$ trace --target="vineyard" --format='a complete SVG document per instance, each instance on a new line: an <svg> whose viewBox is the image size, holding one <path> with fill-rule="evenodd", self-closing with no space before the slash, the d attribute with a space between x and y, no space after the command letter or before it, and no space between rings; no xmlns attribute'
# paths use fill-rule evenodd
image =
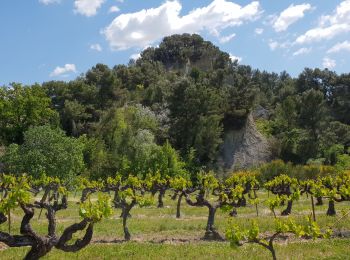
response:
<svg viewBox="0 0 350 260"><path fill-rule="evenodd" d="M200 172L193 179L185 176L165 177L159 173L140 178L134 175L109 177L104 180L93 181L83 178L66 181L50 177L43 177L36 179L26 176L1 175L0 184L1 193L0 212L0 235L2 259L37 259L45 256L51 259L62 259L74 257L80 259L131 258L136 259L153 258L164 259L171 258L175 259L200 257L204 259L220 258L255 259L268 259L297 258L302 256L306 258L347 258L350 225L348 204L350 200L350 171L337 171L331 167L321 166L314 175L292 176L286 174L260 171L246 171L236 172L224 179L218 179L213 172Z"/></svg>
<svg viewBox="0 0 350 260"><path fill-rule="evenodd" d="M134 1L114 0L33 0L29 1L1 1L0 8L2 30L0 92L0 260L75 259L89 260L130 259L180 260L273 259L350 259L350 59L346 59L350 52L350 0L328 1L248 1L226 0L193 1L175 0Z"/></svg>

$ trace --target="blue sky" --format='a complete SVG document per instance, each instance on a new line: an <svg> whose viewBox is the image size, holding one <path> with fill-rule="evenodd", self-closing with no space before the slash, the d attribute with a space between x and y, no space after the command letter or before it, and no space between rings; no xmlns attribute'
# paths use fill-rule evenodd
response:
<svg viewBox="0 0 350 260"><path fill-rule="evenodd" d="M340 73L350 72L350 0L307 0L303 1L293 0L273 1L269 0L253 1L233 0L194 0L190 1L180 0L175 1L153 0L142 1L130 0L2 0L0 4L0 85L6 85L13 81L29 84L51 80L70 80L85 72L97 63L103 63L112 67L117 64L127 64L131 57L135 58L146 46L156 46L164 36L176 33L198 33L232 55L233 59L238 58L240 62L262 70L279 72L285 70L296 77L305 67L329 68Z"/></svg>

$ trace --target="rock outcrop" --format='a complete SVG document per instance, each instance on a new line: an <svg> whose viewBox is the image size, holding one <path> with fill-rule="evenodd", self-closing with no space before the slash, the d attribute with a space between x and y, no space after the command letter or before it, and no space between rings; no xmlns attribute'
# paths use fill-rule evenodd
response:
<svg viewBox="0 0 350 260"><path fill-rule="evenodd" d="M230 171L240 169L247 168L258 165L271 160L272 158L272 153L269 144L267 140L262 134L258 132L252 114L249 114L243 126L239 129L226 129L224 134L223 143L220 150L220 156L218 160L219 167L226 171Z"/></svg>

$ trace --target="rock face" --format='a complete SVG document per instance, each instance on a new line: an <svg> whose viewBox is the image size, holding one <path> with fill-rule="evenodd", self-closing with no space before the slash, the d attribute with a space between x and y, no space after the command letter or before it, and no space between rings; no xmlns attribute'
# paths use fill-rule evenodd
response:
<svg viewBox="0 0 350 260"><path fill-rule="evenodd" d="M272 157L271 149L267 140L262 134L258 132L252 114L247 117L245 124L240 130L232 129L228 129L225 131L223 144L221 145L221 149L220 156L218 160L219 166L226 171L236 170L258 165L262 163L270 161Z"/></svg>

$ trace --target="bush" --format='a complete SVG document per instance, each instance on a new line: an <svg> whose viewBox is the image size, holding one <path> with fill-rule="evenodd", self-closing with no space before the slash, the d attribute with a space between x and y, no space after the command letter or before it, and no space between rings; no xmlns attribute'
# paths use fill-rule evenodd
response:
<svg viewBox="0 0 350 260"><path fill-rule="evenodd" d="M335 166L336 169L341 170L350 170L350 155L346 154L341 154L343 155L338 155L337 158L337 162Z"/></svg>
<svg viewBox="0 0 350 260"><path fill-rule="evenodd" d="M293 165L290 163L285 163L281 160L275 160L268 163L267 163L263 165L259 168L260 176L259 176L261 181L264 182L271 180L277 176L284 174L291 176L292 174L293 169Z"/></svg>
<svg viewBox="0 0 350 260"><path fill-rule="evenodd" d="M298 180L317 179L318 177L333 176L338 172L336 168L331 166L321 165L317 165L313 164L315 165L308 165L300 166L302 165L295 166L293 171L292 172L291 177L297 178Z"/></svg>

